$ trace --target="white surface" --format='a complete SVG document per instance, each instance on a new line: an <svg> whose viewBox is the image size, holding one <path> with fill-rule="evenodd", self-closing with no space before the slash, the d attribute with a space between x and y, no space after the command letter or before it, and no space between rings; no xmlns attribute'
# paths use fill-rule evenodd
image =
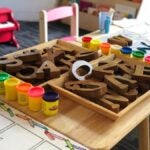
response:
<svg viewBox="0 0 150 150"><path fill-rule="evenodd" d="M148 0L142 0L142 3L137 16L137 20L142 21L140 22L148 23L150 26L150 1Z"/></svg>
<svg viewBox="0 0 150 150"><path fill-rule="evenodd" d="M39 11L43 9L50 9L56 7L58 3L58 0L0 0L0 7L8 7L13 10L15 18L18 20L31 21L37 21L39 17L38 18L39 14Z"/></svg>
<svg viewBox="0 0 150 150"><path fill-rule="evenodd" d="M48 127L47 128L50 133L58 136L62 138L60 139L56 138L53 140L49 139L44 133L44 129L37 127L39 126L31 127L28 121L27 121L15 116L14 117L10 117L8 113L0 108L0 150L69 150L64 140L64 139L68 139L70 142L72 144L78 147L80 147L80 150L88 150L88 149L76 142L67 137L52 129ZM9 108L11 108L14 114L20 114L24 115L24 114L10 107ZM35 121L36 123L40 123L34 120L32 121ZM76 150L79 150L75 148L73 148ZM8 105L4 105L6 106L8 107ZM43 125L44 126L46 127L47 126Z"/></svg>

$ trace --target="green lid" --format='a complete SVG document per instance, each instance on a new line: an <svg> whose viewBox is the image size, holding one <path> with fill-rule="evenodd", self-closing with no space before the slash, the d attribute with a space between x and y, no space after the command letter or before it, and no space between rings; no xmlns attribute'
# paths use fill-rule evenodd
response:
<svg viewBox="0 0 150 150"><path fill-rule="evenodd" d="M0 81L3 81L9 78L10 77L9 74L2 72L0 72Z"/></svg>
<svg viewBox="0 0 150 150"><path fill-rule="evenodd" d="M132 54L134 57L139 58L143 58L144 56L144 52L140 51L133 51Z"/></svg>

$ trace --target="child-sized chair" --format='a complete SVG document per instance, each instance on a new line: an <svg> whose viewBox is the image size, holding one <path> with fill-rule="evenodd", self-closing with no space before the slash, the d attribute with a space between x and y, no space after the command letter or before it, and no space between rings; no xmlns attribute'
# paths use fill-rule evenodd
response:
<svg viewBox="0 0 150 150"><path fill-rule="evenodd" d="M62 38L63 40L68 41L74 41L79 35L79 8L77 3L74 3L70 6L62 6L49 10L50 11L41 10L39 14L39 31L40 43L45 42L49 41L48 40L48 22L59 20L67 17L71 17L71 21L70 26L71 26L70 28L71 36L66 37Z"/></svg>
<svg viewBox="0 0 150 150"><path fill-rule="evenodd" d="M10 42L18 48L19 48L19 45L15 37L14 31L19 29L20 27L19 23L14 19L13 14L11 9L7 8L0 8L0 43L9 42Z"/></svg>

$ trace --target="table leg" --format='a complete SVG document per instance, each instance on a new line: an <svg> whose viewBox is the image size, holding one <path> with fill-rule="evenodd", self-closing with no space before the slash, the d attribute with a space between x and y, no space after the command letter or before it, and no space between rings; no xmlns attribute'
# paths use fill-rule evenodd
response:
<svg viewBox="0 0 150 150"><path fill-rule="evenodd" d="M149 116L146 118L140 123L139 128L139 150L150 150L150 144L149 141L150 143L149 139L150 141L149 136Z"/></svg>

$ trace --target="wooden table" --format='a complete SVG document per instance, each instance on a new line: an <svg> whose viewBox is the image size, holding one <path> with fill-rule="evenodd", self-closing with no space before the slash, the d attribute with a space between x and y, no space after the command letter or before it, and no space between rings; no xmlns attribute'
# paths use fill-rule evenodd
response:
<svg viewBox="0 0 150 150"><path fill-rule="evenodd" d="M62 133L66 135L91 149L98 150L109 150L114 146L122 139L132 130L139 125L139 150L149 150L149 125L150 105L150 90L141 97L145 99L130 111L120 118L115 121L113 121L83 106L65 97L61 97L60 104L60 110L57 116L52 117L48 117L44 116L41 112L33 112L29 110L27 106L21 106L15 102L5 100L4 96L0 96L0 100L1 99L10 105L31 116L35 119ZM41 48L49 45L54 41L35 46L33 48ZM8 54L11 55L13 54Z"/></svg>

